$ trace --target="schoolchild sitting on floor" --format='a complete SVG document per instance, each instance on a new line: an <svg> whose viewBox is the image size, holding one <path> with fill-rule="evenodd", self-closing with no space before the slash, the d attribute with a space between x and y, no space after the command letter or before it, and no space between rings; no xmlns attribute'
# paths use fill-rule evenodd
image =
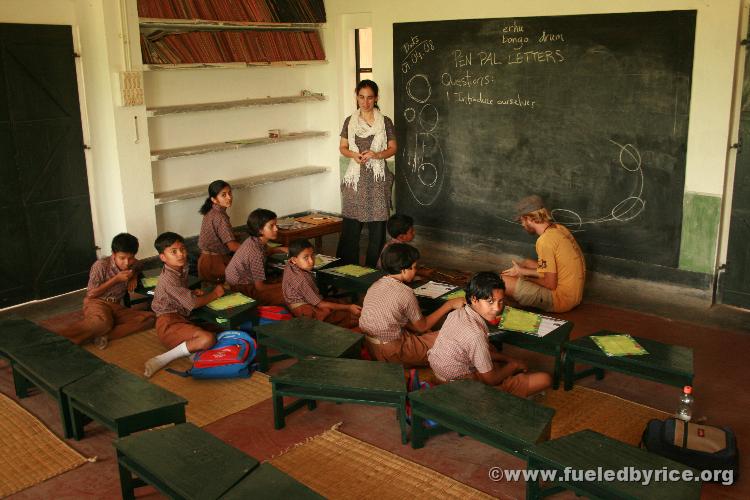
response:
<svg viewBox="0 0 750 500"><path fill-rule="evenodd" d="M58 332L78 345L91 340L102 349L107 346L107 342L152 327L154 323L154 314L148 311L134 310L121 304L125 295L136 287L138 273L142 266L135 256L139 248L139 243L136 237L127 233L120 233L113 238L111 246L112 254L96 261L90 269L87 291L83 304L83 319Z"/></svg>
<svg viewBox="0 0 750 500"><path fill-rule="evenodd" d="M292 314L296 317L302 316L312 318L348 328L356 328L361 311L361 307L355 304L342 304L328 300L324 300L317 287L312 273L315 263L315 256L312 243L305 239L296 239L289 244L289 259L284 270L282 282L282 289L285 302Z"/></svg>
<svg viewBox="0 0 750 500"><path fill-rule="evenodd" d="M267 246L268 241L275 239L278 235L277 216L274 212L266 209L254 209L247 218L247 226L250 236L241 244L225 270L226 282L233 291L242 293L257 300L262 305L283 305L282 283L270 283L266 281L266 258L268 253L281 253L288 252L288 247L277 247L271 250Z"/></svg>
<svg viewBox="0 0 750 500"><path fill-rule="evenodd" d="M448 315L433 346L428 353L429 364L439 381L444 382L472 378L512 394L523 397L542 391L551 385L551 376L544 372L529 373L525 363L500 353L490 345L488 338L488 321L493 321L503 309L504 291L504 281L494 272L480 272L471 279L466 289L466 305Z"/></svg>
<svg viewBox="0 0 750 500"><path fill-rule="evenodd" d="M145 365L145 376L150 377L173 360L188 356L194 352L211 348L215 343L215 335L190 322L188 318L192 310L203 306L224 295L224 289L220 284L210 292L188 289L188 254L182 236L172 232L165 232L158 236L155 242L155 246L164 265L154 292L152 308L156 315L156 332L160 341L168 351L148 360Z"/></svg>
<svg viewBox="0 0 750 500"><path fill-rule="evenodd" d="M382 257L386 249L393 244L398 243L410 243L414 240L416 233L414 226L414 221L412 217L406 214L396 213L389 218L387 222L387 231L391 238L390 240L386 242L382 250L377 264L377 268L382 270ZM424 277L428 277L432 274L433 270L426 267L418 266L417 271L417 276Z"/></svg>
<svg viewBox="0 0 750 500"><path fill-rule="evenodd" d="M464 299L458 298L447 301L439 308L427 317L423 316L414 292L408 285L415 277L419 251L410 245L402 243L396 243L388 247L383 256L383 268L387 275L381 278L370 287L365 297L359 324L366 336L366 344L372 356L377 360L404 364L410 366L427 366L427 352L434 343L438 333L429 331L436 323L452 310L463 307Z"/></svg>
<svg viewBox="0 0 750 500"><path fill-rule="evenodd" d="M215 180L208 187L208 196L199 210L203 217L198 240L198 245L201 251L198 261L198 275L202 281L212 283L220 283L224 281L225 269L231 258L231 253L236 251L240 246L233 232L227 210L232 204L232 190L230 185L222 180Z"/></svg>

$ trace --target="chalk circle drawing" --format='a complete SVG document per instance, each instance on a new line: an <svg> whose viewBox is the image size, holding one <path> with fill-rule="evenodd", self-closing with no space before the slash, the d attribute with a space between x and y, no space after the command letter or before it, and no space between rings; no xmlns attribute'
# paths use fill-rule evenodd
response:
<svg viewBox="0 0 750 500"><path fill-rule="evenodd" d="M404 117L409 123L413 122L416 116L416 112L414 108L410 107L404 110Z"/></svg>
<svg viewBox="0 0 750 500"><path fill-rule="evenodd" d="M444 168L444 156L438 139L432 133L418 132L415 137L413 153L408 151L411 147L405 149L403 154L408 164L411 168L411 177L402 169L402 174L409 191L416 202L423 206L428 206L434 203L441 191L445 176L440 174ZM416 175L416 181L412 178Z"/></svg>
<svg viewBox="0 0 750 500"><path fill-rule="evenodd" d="M410 98L419 103L422 104L426 103L431 96L431 86L426 75L422 74L416 74L410 78L406 86L407 94Z"/></svg>
<svg viewBox="0 0 750 500"><path fill-rule="evenodd" d="M439 114L437 109L434 105L430 104L425 104L420 111L419 116L419 123L421 128L426 132L431 132L437 127L439 120Z"/></svg>
<svg viewBox="0 0 750 500"><path fill-rule="evenodd" d="M621 168L635 174L635 183L631 193L612 207L609 214L597 218L585 219L577 212L566 208L554 208L550 210L554 221L563 224L573 232L586 231L584 226L609 222L628 222L638 217L646 209L646 202L642 197L645 182L642 167L642 158L636 147L631 144L621 144L611 139L608 141L620 148L618 160ZM519 225L517 221L501 218L502 220Z"/></svg>

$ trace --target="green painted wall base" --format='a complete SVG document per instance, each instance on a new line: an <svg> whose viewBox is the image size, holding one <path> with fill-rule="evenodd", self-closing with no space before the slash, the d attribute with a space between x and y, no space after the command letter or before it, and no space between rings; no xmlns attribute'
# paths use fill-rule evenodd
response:
<svg viewBox="0 0 750 500"><path fill-rule="evenodd" d="M721 211L721 197L718 196L687 192L684 197L683 208L683 221L680 254L679 268L685 270L704 273L713 274L716 256L717 242Z"/></svg>

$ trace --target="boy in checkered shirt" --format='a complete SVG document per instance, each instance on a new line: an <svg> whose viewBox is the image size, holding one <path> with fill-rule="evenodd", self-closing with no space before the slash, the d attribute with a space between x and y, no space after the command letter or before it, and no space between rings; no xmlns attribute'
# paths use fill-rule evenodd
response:
<svg viewBox="0 0 750 500"><path fill-rule="evenodd" d="M374 283L368 290L364 300L359 325L361 329L366 335L366 344L373 358L382 361L404 364L409 367L420 366L427 366L427 352L434 343L438 332L430 332L431 328L451 311L463 307L464 301L463 297L446 301L443 305L427 317L423 316L414 292L408 285L416 276L419 251L406 243L394 243L386 249L382 258L383 270L388 274Z"/></svg>
<svg viewBox="0 0 750 500"><path fill-rule="evenodd" d="M433 346L428 353L429 364L438 379L443 382L464 379L474 379L520 397L526 397L548 388L551 384L550 374L543 372L529 372L524 362L507 356L497 351L489 344L488 335L489 330L487 322L495 320L502 311L504 298L504 281L494 272L480 272L471 279L466 289L466 305L449 314Z"/></svg>
<svg viewBox="0 0 750 500"><path fill-rule="evenodd" d="M315 265L315 256L312 243L305 239L295 239L289 245L289 259L284 270L282 282L282 288L284 300L292 314L296 317L302 316L316 319L347 328L353 328L357 326L359 316L361 312L361 307L355 304L343 304L323 299L316 285L312 272Z"/></svg>

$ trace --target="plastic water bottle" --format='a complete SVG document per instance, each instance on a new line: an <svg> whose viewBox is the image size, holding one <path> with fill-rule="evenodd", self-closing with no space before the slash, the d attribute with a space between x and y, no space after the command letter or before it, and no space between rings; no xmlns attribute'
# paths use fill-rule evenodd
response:
<svg viewBox="0 0 750 500"><path fill-rule="evenodd" d="M676 417L686 422L691 420L692 414L692 408L694 400L692 393L692 386L684 386L683 391L680 397L680 402L677 410Z"/></svg>

